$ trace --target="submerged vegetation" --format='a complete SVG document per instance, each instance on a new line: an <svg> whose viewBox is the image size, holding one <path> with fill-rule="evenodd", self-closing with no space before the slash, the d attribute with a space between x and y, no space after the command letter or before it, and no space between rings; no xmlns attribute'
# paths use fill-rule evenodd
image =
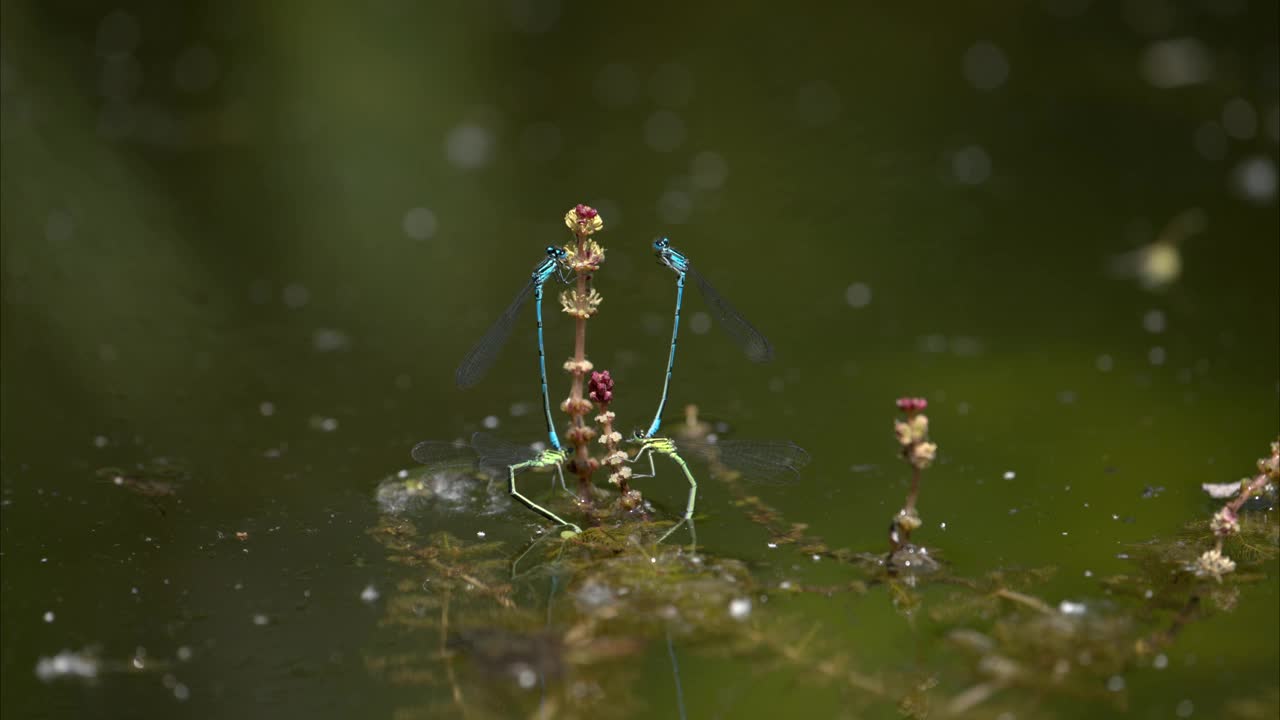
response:
<svg viewBox="0 0 1280 720"><path fill-rule="evenodd" d="M586 324L604 300L592 283L605 251L591 236L604 226L596 210L579 205L565 217L576 238L562 255L576 283L559 297L562 308L575 319L574 356L563 365L571 377L569 396L559 406L569 416L564 463L579 485L569 501L553 489L544 518L570 511L586 519L568 532L542 534L522 549L422 530L405 503L382 503L386 512L371 533L405 569L380 622L400 650L366 656L369 670L393 685L438 687L448 691L429 703L404 705L397 717L467 716L618 717L642 711L685 717L679 658L690 653L739 657L837 692L848 709L890 707L903 717L1035 717L1046 696L1124 709L1128 704L1127 677L1135 670L1168 666L1166 652L1186 626L1234 609L1243 588L1268 576L1280 546L1273 501L1280 463L1280 442L1258 465L1258 474L1237 484L1205 486L1215 496L1232 498L1208 522L1190 523L1182 534L1125 548L1126 572L1099 577L1092 596L1054 601L1043 592L1055 579L1054 567L1008 568L975 575L940 561L935 550L912 543L912 532L920 528L921 475L937 458L924 398L901 398L894 426L899 455L911 469L908 495L890 525L888 550L831 547L807 522L791 521L746 483L803 468L808 455L789 443L748 444L750 462L732 462L736 440L714 432L691 404L667 438L623 438L616 428L614 378L586 359ZM692 520L697 483L676 447L686 451L731 492L735 509L765 533L769 546L811 561L785 571L662 541ZM931 660L921 666L885 664L882 649L842 641L842 633L805 620L805 597L827 602L842 595L865 609L886 602L910 627ZM675 523L662 518L634 486L633 464L646 452L672 456L691 484L687 512ZM495 468L482 462L467 468L422 471L394 487L418 487L422 497L445 498L488 487ZM652 650L667 656L671 684L662 688L642 679L634 659ZM1243 718L1277 711L1277 694L1271 691L1232 706ZM591 480L602 467L618 494L604 494ZM1206 531L1214 536L1213 549L1200 549ZM495 497L488 493L474 507L491 507Z"/></svg>

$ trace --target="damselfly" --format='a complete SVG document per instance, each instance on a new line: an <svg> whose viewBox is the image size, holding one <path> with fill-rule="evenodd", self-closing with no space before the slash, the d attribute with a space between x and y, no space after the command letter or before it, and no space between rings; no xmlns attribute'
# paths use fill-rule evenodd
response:
<svg viewBox="0 0 1280 720"><path fill-rule="evenodd" d="M677 293L669 356L659 404L653 421L643 436L654 437L660 429L662 415L666 403L675 360L685 282L687 277L692 277L719 325L753 362L763 363L772 359L773 349L769 341L736 310L693 266L687 257L670 246L669 238L664 237L654 241L653 246L660 261L677 274Z"/></svg>
<svg viewBox="0 0 1280 720"><path fill-rule="evenodd" d="M549 245L546 249L547 258L535 268L526 284L520 289L508 307L491 326L471 350L466 354L456 370L456 383L461 389L475 385L490 368L509 337L517 316L530 295L534 295L537 326L537 336L541 392L549 441L553 450L559 450L561 445L553 423L548 389L543 332L542 308L543 286L557 271L562 269L566 250Z"/></svg>

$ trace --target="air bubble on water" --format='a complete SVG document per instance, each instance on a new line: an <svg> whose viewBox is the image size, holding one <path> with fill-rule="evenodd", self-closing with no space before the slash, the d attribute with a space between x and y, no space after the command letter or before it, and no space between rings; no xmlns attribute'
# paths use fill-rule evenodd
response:
<svg viewBox="0 0 1280 720"><path fill-rule="evenodd" d="M729 613L731 618L741 621L746 619L750 616L752 608L752 601L748 598L735 598L729 604Z"/></svg>
<svg viewBox="0 0 1280 720"><path fill-rule="evenodd" d="M377 601L380 597L380 593L373 584L369 584L364 588L360 594L360 599L367 604L371 604Z"/></svg>

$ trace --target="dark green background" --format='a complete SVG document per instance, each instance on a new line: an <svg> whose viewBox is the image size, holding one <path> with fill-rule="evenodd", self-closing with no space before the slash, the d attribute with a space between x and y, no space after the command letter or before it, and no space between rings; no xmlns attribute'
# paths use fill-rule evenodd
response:
<svg viewBox="0 0 1280 720"><path fill-rule="evenodd" d="M694 332L701 299L690 297L672 404L695 402L748 437L791 437L815 456L800 485L767 492L768 500L836 545L876 549L905 488L889 428L897 395L927 396L943 462L925 475L922 537L969 575L1007 564L1060 566L1051 600L1098 595L1093 575L1121 570L1120 544L1171 533L1213 509L1197 486L1244 476L1280 427L1280 227L1274 183L1277 148L1277 11L1275 3L844 3L649 3L624 7L573 2L131 3L133 80L108 73L113 5L4 0L0 26L3 271L2 493L3 713L6 717L383 716L402 699L369 679L359 658L376 650L376 610L359 602L360 588L394 574L363 531L374 522L373 487L420 438L464 437L492 414L513 440L538 437L537 414L509 418L511 404L537 402L531 333L522 327L486 382L465 394L452 385L454 364L511 297L547 244L566 241L561 215L577 201L601 207L609 257L597 280L605 301L589 335L589 357L615 374L621 426L647 424L664 363L674 277L651 258L651 238L666 233L777 346L774 365L750 366L721 334ZM1130 679L1136 717L1169 717L1184 698L1210 718L1234 695L1257 696L1276 686L1278 597L1274 561L1234 612L1188 630L1164 671ZM835 713L839 697L821 692L717 691L743 683L726 660L689 658L684 667L690 717ZM39 656L91 645L115 659L195 648L195 659L175 671L192 696L180 707L155 675L109 677L95 687L39 684L32 671ZM802 606L889 665L921 661L909 626L878 598ZM1203 207L1207 228L1181 245L1183 276L1161 293L1107 270L1188 207ZM724 489L705 482L698 533L709 551L770 563L761 533L728 507ZM1213 62L1207 81L1175 89L1152 88L1139 69L1145 50L1167 38L1197 38ZM188 472L169 514L96 478L94 470L163 458ZM1257 132L1208 159L1195 138L1237 96L1257 111ZM995 44L1008 60L1008 81L987 92L964 76L965 51L980 41ZM448 136L468 124L492 140L489 162L472 170L449 162ZM479 527L519 545L528 516L452 519L423 521L470 537ZM174 71L194 46L208 49L217 68L207 87L182 89ZM646 144L645 123L663 109L682 119L685 139L665 153ZM956 180L953 153L979 145L990 159L990 178L973 186ZM717 152L728 170L718 190L692 186L690 165L701 152ZM1232 180L1246 161L1271 168L1272 192L1248 198ZM555 311L547 323L551 366L571 352L572 324ZM670 473L642 489L668 509L681 503L679 480ZM664 653L648 662L660 714L671 712ZM402 226L414 206L434 212L434 236L412 240ZM687 218L662 214L660 197L685 192ZM855 281L872 288L870 304L851 308L845 291ZM601 71L614 64L628 69L606 86L617 102L601 101ZM342 349L318 351L316 331L342 332ZM1167 320L1161 334L1143 328L1153 309ZM218 538L250 530L248 545ZM568 386L553 370L554 397Z"/></svg>

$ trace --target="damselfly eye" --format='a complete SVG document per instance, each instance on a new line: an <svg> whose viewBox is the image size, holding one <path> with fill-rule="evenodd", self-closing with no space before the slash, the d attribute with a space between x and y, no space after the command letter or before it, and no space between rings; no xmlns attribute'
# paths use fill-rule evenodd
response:
<svg viewBox="0 0 1280 720"><path fill-rule="evenodd" d="M656 250L664 250L670 247L669 238L663 237L654 241L653 246Z"/></svg>

